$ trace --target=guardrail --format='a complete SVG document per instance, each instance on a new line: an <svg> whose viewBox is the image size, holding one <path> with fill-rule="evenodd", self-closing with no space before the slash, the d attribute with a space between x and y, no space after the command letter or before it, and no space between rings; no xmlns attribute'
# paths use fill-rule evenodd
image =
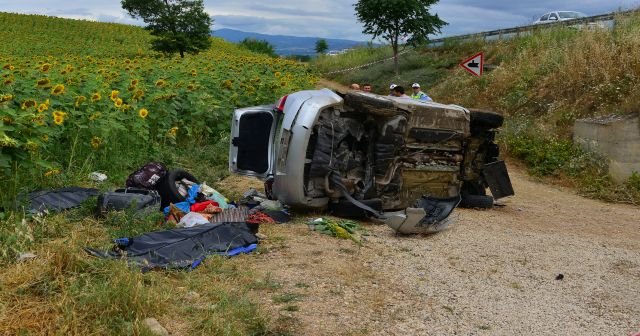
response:
<svg viewBox="0 0 640 336"><path fill-rule="evenodd" d="M428 43L433 44L442 43L446 41L484 38L496 36L503 36L513 34L519 35L521 33L532 31L540 29L561 26L571 26L598 22L615 21L616 16L621 15L628 15L640 12L640 9L633 9L635 10L622 11L582 18L556 22L552 23L536 24L496 30L478 33L454 36L429 40Z"/></svg>

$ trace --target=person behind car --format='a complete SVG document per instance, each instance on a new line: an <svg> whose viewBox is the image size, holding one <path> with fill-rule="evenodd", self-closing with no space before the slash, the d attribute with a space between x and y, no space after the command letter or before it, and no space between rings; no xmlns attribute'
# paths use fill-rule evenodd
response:
<svg viewBox="0 0 640 336"><path fill-rule="evenodd" d="M399 85L397 85L393 83L391 83L389 89L390 91L389 96L395 96L394 91L394 89Z"/></svg>
<svg viewBox="0 0 640 336"><path fill-rule="evenodd" d="M414 83L411 85L413 92L413 93L410 98L417 100L425 102L429 102L434 100L431 98L425 93L421 91L421 88L419 83Z"/></svg>
<svg viewBox="0 0 640 336"><path fill-rule="evenodd" d="M350 85L350 89L355 90L360 90L360 88L359 84L355 83L354 83Z"/></svg>
<svg viewBox="0 0 640 336"><path fill-rule="evenodd" d="M364 83L362 87L364 92L371 92L372 90L372 85L368 83Z"/></svg>
<svg viewBox="0 0 640 336"><path fill-rule="evenodd" d="M405 94L405 90L404 87L397 85L399 86L395 86L393 90L393 96L401 98L406 98L410 99L411 97Z"/></svg>

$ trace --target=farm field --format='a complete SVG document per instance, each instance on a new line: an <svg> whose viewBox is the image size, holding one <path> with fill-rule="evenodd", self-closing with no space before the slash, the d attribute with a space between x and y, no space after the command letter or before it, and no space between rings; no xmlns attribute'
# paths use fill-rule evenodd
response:
<svg viewBox="0 0 640 336"><path fill-rule="evenodd" d="M55 186L67 182L81 182L91 171L102 170L110 176L125 174L145 160L162 156L170 149L182 150L216 143L229 128L231 111L237 107L273 103L285 93L314 86L316 78L304 64L254 54L216 38L210 51L184 58L165 56L148 50L150 34L141 28L124 25L71 20L32 15L0 13L0 39L7 41L0 50L0 181L6 187L0 199L1 204L10 203L19 191L35 187Z"/></svg>

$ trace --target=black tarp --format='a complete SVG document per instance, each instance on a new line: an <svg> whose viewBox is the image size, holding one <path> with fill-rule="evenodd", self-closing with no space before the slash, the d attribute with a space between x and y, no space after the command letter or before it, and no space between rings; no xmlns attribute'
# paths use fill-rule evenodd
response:
<svg viewBox="0 0 640 336"><path fill-rule="evenodd" d="M54 190L48 190L35 192L28 194L29 211L33 213L38 213L46 211L59 211L69 209L79 205L90 197L98 195L99 193L97 189L76 187L70 187Z"/></svg>
<svg viewBox="0 0 640 336"><path fill-rule="evenodd" d="M87 248L87 252L95 256L105 258L124 258L131 262L140 266L144 271L155 268L194 268L208 255L216 254L233 255L232 251L252 250L257 242L257 238L250 230L246 223L222 223L220 224L207 224L193 227L146 233L136 237L115 239L116 245L111 251L104 252L93 249Z"/></svg>

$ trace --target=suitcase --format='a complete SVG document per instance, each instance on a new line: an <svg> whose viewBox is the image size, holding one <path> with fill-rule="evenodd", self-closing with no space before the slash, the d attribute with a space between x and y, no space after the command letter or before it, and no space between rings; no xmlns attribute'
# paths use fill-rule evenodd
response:
<svg viewBox="0 0 640 336"><path fill-rule="evenodd" d="M99 196L97 202L97 215L103 215L109 211L118 211L130 209L136 212L145 211L159 211L160 207L160 196L156 191L137 188L127 188L123 189L117 189L111 192L106 192Z"/></svg>

